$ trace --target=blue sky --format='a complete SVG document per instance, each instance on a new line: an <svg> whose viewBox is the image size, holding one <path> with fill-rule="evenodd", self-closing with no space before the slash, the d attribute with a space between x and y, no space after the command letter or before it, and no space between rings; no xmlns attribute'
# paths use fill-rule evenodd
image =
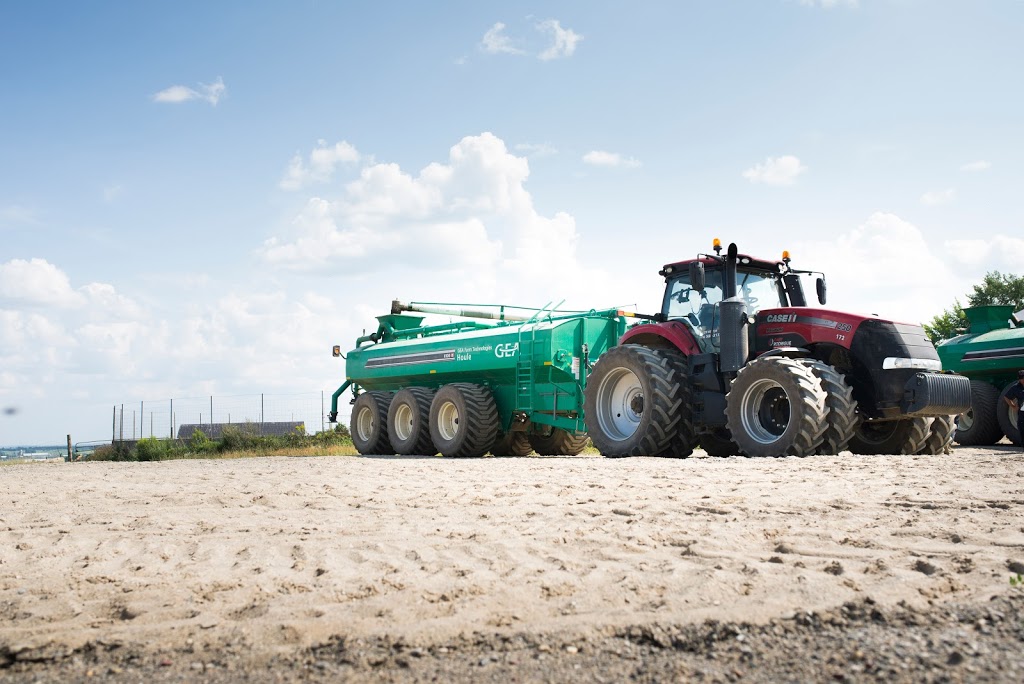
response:
<svg viewBox="0 0 1024 684"><path fill-rule="evenodd" d="M715 235L765 257L789 248L799 266L827 271L831 306L912 321L929 320L993 268L1019 273L1024 246L1024 96L1022 90L1024 4L1016 0L753 0L746 2L174 2L5 2L0 13L0 409L0 444L60 441L68 431L84 439L106 435L110 405L179 396L334 390L344 371L328 352L334 342L348 346L393 299L538 304L565 299L570 306L658 308L659 266L708 249Z"/></svg>

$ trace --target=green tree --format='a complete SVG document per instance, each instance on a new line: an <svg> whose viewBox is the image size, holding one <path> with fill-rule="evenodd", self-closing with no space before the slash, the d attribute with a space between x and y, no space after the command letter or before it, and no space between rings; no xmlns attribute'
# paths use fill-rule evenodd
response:
<svg viewBox="0 0 1024 684"><path fill-rule="evenodd" d="M970 307L992 305L1012 305L1015 312L1024 309L1024 277L1011 274L1003 274L998 271L988 272L981 283L973 286L972 292L966 296ZM966 331L969 323L960 303L956 300L953 306L923 325L926 333L933 343L953 337Z"/></svg>

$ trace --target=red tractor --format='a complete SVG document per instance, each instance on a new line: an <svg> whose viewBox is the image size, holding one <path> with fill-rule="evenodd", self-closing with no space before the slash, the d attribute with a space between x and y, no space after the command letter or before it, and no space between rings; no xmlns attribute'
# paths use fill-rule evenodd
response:
<svg viewBox="0 0 1024 684"><path fill-rule="evenodd" d="M963 376L941 372L940 357L920 326L825 309L826 293L824 274L793 269L787 252L780 261L764 260L737 253L736 244L730 244L724 256L716 238L713 253L664 266L660 273L667 281L661 312L627 331L617 345L598 358L586 383L585 418L592 442L605 456L657 455L683 457L699 445L712 455L783 456L835 455L846 449L859 454L939 454L948 450L956 427L952 418L970 407L970 382ZM816 275L817 306L809 306L802 285L802 277Z"/></svg>

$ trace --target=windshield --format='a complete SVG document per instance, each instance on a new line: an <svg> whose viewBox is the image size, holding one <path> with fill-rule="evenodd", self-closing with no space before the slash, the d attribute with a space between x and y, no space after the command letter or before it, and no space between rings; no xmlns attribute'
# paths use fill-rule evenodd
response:
<svg viewBox="0 0 1024 684"><path fill-rule="evenodd" d="M722 269L707 269L705 277L705 288L703 292L697 292L690 287L689 273L685 271L668 282L663 310L667 319L685 319L693 326L697 335L717 347L718 337L719 304L723 298ZM761 271L755 272L738 270L737 295L747 302L748 312L752 315L765 308L776 308L782 306L776 275Z"/></svg>

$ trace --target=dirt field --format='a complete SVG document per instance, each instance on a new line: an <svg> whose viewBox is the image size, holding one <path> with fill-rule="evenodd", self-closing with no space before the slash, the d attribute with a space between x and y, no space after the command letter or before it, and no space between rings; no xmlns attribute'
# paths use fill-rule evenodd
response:
<svg viewBox="0 0 1024 684"><path fill-rule="evenodd" d="M857 457L685 459L520 458L480 459L329 457L121 463L43 463L0 467L0 681L168 680L535 681L797 680L820 679L1015 681L1024 680L1024 588L1010 586L1010 576L1024 571L1024 458L1012 447L956 450L945 457Z"/></svg>

